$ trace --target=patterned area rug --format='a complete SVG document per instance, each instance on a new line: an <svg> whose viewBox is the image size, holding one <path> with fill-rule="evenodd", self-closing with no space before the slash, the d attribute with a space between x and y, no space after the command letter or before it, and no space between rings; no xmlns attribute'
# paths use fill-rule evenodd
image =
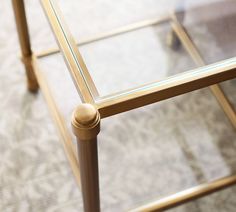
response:
<svg viewBox="0 0 236 212"><path fill-rule="evenodd" d="M102 211L124 211L151 200L165 196L201 183L232 174L236 171L236 133L208 88L200 90L107 119L102 122L102 131L99 137L99 151ZM26 91L24 69L18 57L19 53L19 48L12 10L10 1L1 0L0 7L0 113L0 211L9 212L33 212L48 211L65 212L82 211L82 200L63 150L58 133L54 126L44 99L40 92L35 96ZM110 40L107 45L97 43L80 48L102 93L116 90L119 83L122 89L126 89L130 84L141 83L139 74L130 71L129 79L122 84L125 72L114 72L115 77L108 76L105 62L99 52L104 52L104 59L109 52L114 53L112 47L108 48L110 41L119 46L119 40ZM215 23L211 21L204 25L200 23L189 33L196 41L206 61L211 62L222 57L228 57L233 54L232 45L221 45L222 40L230 41L232 36L219 33L221 21ZM71 111L75 105L80 103L77 97L70 91L74 89L67 79L68 75L62 56L58 54L42 60L42 66L51 78L56 77L59 84L51 83L52 87L61 108L69 123ZM225 190L170 210L178 212L204 212L209 211L224 212L234 212L236 207L236 188L232 187ZM56 45L41 8L37 0L26 0L27 9L33 40L34 49L44 49ZM162 45L162 50L168 53L169 57L164 57L163 53L158 54L159 64L173 75L173 67L180 69L195 66L182 47L176 52ZM145 33L151 36L157 35L160 43L165 43L166 34L169 28L165 27L159 30L156 26L152 31L148 29L141 31L138 38L144 38ZM236 81L229 81L221 84L234 105L236 105ZM142 79L147 81L149 76L158 75L154 67L148 73L142 73ZM133 68L134 64L121 58L124 67ZM131 33L123 38L132 41L136 36ZM233 17L226 17L228 25L235 23ZM125 55L129 55L130 49L121 48ZM141 50L148 47L140 44L135 50ZM190 25L194 15L186 20ZM98 57L101 63L93 66ZM122 68L117 65L114 71ZM104 75L108 81L104 84ZM110 63L117 63L112 58ZM139 56L133 59L140 60ZM163 8L166 6L163 0ZM151 56L155 53L149 52ZM168 67L163 66L168 63Z"/></svg>

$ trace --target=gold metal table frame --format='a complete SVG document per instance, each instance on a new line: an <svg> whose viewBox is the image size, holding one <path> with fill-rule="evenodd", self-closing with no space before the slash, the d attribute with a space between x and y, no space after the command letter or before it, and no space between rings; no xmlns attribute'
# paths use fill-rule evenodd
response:
<svg viewBox="0 0 236 212"><path fill-rule="evenodd" d="M175 34L197 65L204 66L205 62L185 29L174 14L158 19L147 20L119 28L115 30L94 36L78 43L76 43L69 31L63 19L55 0L41 0L42 4L58 43L60 49L50 49L40 53L32 53L24 5L24 0L12 0L22 54L22 61L25 65L28 85L28 89L32 92L37 92L38 88L40 87L48 104L53 117L59 129L65 151L78 185L82 189L84 208L85 212L96 212L100 211L99 186L97 139L100 129L100 123L101 119L179 95L209 86L212 92L233 125L236 129L236 114L233 107L219 85L217 83L232 79L236 77L236 58L232 58L219 63L212 64L173 76L161 81L156 82L114 94L100 97L98 92L94 83L78 50L77 45L82 45L145 27L169 21ZM77 157L77 152L74 148L71 136L53 98L45 77L40 69L37 59L60 51L62 52L74 83L83 102L75 110L72 119L72 128L78 142L78 160ZM214 192L232 185L236 183L236 175L223 178L194 187L169 196L164 198L130 210L131 211L162 211Z"/></svg>

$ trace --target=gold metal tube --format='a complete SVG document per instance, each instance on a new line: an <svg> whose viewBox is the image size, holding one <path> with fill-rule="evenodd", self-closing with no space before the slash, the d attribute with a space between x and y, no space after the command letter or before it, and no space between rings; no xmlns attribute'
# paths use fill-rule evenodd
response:
<svg viewBox="0 0 236 212"><path fill-rule="evenodd" d="M206 64L197 47L185 29L178 21L177 16L173 15L171 23L173 29L181 41L181 42L184 46L186 50L190 55L197 65L202 66L206 65ZM236 130L236 113L234 108L218 83L210 86L210 89L213 94L222 108L228 118Z"/></svg>
<svg viewBox="0 0 236 212"><path fill-rule="evenodd" d="M236 77L236 65L235 58L232 58L219 63L213 64L195 69L190 71L179 74L158 82L149 84L145 86L141 86L135 89L127 90L126 92L122 92L115 94L103 97L96 101L96 104L102 118L103 118L133 109L173 97L179 95L186 93L218 83L227 80L232 79Z"/></svg>
<svg viewBox="0 0 236 212"><path fill-rule="evenodd" d="M64 118L60 112L52 95L49 87L47 81L46 77L45 77L40 69L38 62L36 57L33 56L31 62L36 74L40 87L47 103L52 116L57 127L60 133L61 137L62 144L74 175L77 183L80 188L80 178L79 163L77 159L77 153L73 144L72 138L70 133L68 130L67 126L66 126Z"/></svg>
<svg viewBox="0 0 236 212"><path fill-rule="evenodd" d="M83 102L88 103L94 104L95 98L99 95L95 85L89 73L81 55L72 36L67 27L62 17L61 13L59 9L53 1L49 0L42 0L42 4L50 24L54 32L59 45L62 52L70 73L73 81Z"/></svg>
<svg viewBox="0 0 236 212"><path fill-rule="evenodd" d="M18 32L19 39L22 52L22 55L26 57L31 56L32 53L28 29L26 16L25 11L24 0L12 0L13 7L15 16L17 30Z"/></svg>
<svg viewBox="0 0 236 212"><path fill-rule="evenodd" d="M18 38L19 38L22 55L22 62L24 63L26 71L27 79L27 83L29 91L33 92L37 92L39 87L37 81L33 68L30 63L29 61L31 60L32 53L28 29L26 16L25 12L24 1L22 0L12 0L13 7L15 16L16 25L18 33Z"/></svg>
<svg viewBox="0 0 236 212"><path fill-rule="evenodd" d="M81 181L81 185L83 198L84 212L99 212L100 210L99 180L98 156L97 143L97 136L100 131L100 116L98 111L93 105L89 104L82 104L75 108L72 118L72 129L77 139L78 149L78 153L80 165Z"/></svg>
<svg viewBox="0 0 236 212"><path fill-rule="evenodd" d="M126 33L140 29L146 27L159 24L170 20L170 17L168 16L164 17L146 20L135 23L130 24L126 26L122 27L106 32L102 33L92 36L89 38L82 40L75 44L78 46L80 46L84 45L111 37ZM58 48L53 48L51 49L50 49L37 53L37 57L39 58L47 56L60 52L60 49Z"/></svg>
<svg viewBox="0 0 236 212"><path fill-rule="evenodd" d="M151 202L145 205L138 207L134 209L130 210L130 212L154 211L161 211L169 209L187 202L204 196L228 187L232 185L236 184L236 175L227 177L211 182L202 184L195 187L193 187L169 196L159 200Z"/></svg>
<svg viewBox="0 0 236 212"><path fill-rule="evenodd" d="M220 86L219 85L217 86L215 85L210 87L211 91L214 95L218 102L221 106L231 123L236 130L236 113L234 107L224 93L224 92Z"/></svg>

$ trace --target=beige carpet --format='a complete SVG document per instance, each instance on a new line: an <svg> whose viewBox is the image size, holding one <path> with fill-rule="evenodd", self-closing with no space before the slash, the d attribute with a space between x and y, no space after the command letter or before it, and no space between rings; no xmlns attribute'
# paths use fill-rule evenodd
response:
<svg viewBox="0 0 236 212"><path fill-rule="evenodd" d="M102 121L102 131L99 137L100 180L101 188L101 203L102 211L124 211L139 205L144 202L165 196L192 186L224 176L230 175L236 171L236 132L207 88L192 93L145 107L131 112L118 115ZM45 102L40 92L36 95L29 94L25 87L25 78L24 69L19 60L19 47L10 0L0 0L0 155L0 212L39 212L50 211L65 212L82 211L82 201L80 192L77 187L60 143L58 133L54 126ZM196 66L181 47L178 51L173 51L164 43L169 29L167 25L159 27L148 28L104 41L81 47L81 51L96 82L100 91L103 95L115 91L119 88L125 89L131 85L137 85L182 71ZM229 13L224 20L218 19L208 20L207 25L200 22L192 27L190 33L199 47L207 62L212 62L235 55L236 51L236 42L232 43L236 30L235 15ZM57 99L60 103L60 107L69 124L71 111L75 105L79 104L79 100L74 92L74 88L70 81L62 56L58 54L42 60L41 65L49 77L49 81ZM234 187L176 208L170 211L187 212L223 212L234 212L236 207L236 189ZM87 1L80 1L83 5L85 18L77 27L70 26L73 32L79 37L86 36L91 33L103 30L100 24L107 20L107 26L111 27L107 17L114 15L120 16L123 21L130 20L126 12L117 10L117 13L105 13L116 1L105 1L100 14L101 20L97 16L93 7L95 3L90 2L90 7L86 6ZM37 0L26 0L27 9L33 40L34 49L43 49L56 45L52 34ZM232 101L236 106L236 81L230 81L223 84L224 89ZM134 5L133 1L119 1L116 6L127 4L127 12L132 9L134 15L144 8L141 0ZM135 18L140 19L156 15L153 5L158 1L148 0L146 4L148 13ZM199 14L196 10L195 13L187 17L186 24L190 26ZM64 7L65 11L69 11L69 2L60 0ZM166 1L162 1L160 12L169 6ZM140 58L140 52L148 50L145 58ZM71 0L73 7L77 7L79 2ZM85 23L93 20L91 28ZM159 46L160 52L150 47ZM143 65L148 66L147 70L143 71ZM234 8L232 1L226 1L232 3L229 8ZM219 7L214 14L219 15ZM222 33L222 28L230 31ZM119 25L122 21L113 24ZM55 78L58 83L53 83Z"/></svg>

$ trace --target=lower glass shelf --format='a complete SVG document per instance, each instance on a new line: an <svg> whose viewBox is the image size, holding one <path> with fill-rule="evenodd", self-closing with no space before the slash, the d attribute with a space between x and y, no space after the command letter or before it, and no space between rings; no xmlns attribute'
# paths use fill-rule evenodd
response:
<svg viewBox="0 0 236 212"><path fill-rule="evenodd" d="M102 129L98 138L99 142L100 182L102 211L123 211L140 205L140 203L162 197L188 188L204 182L228 175L236 171L235 161L234 157L236 152L235 139L235 131L227 119L216 101L207 88L161 102L112 117L108 119L103 119L101 125ZM60 54L38 60L44 74L47 78L48 83L59 109L65 120L66 125L70 130L70 119L72 111L80 102L79 97L63 61L62 57L61 58ZM201 200L201 208L207 208L214 200L214 196L204 198ZM232 94L232 90L235 90L235 81L225 82L225 89ZM193 202L186 205L181 206L183 210L196 207ZM236 96L234 93L231 97L233 103L236 103ZM228 189L221 194L228 193L232 192L232 189Z"/></svg>

